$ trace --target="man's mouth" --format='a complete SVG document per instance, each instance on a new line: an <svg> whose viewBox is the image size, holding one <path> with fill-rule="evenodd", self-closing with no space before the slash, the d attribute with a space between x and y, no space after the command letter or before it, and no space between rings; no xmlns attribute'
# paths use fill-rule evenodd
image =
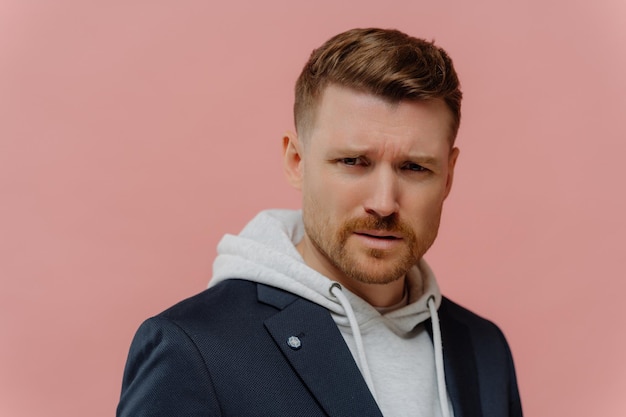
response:
<svg viewBox="0 0 626 417"><path fill-rule="evenodd" d="M393 240L402 239L401 233L382 230L368 230L366 231L354 231L355 234L373 238L380 239L389 240Z"/></svg>

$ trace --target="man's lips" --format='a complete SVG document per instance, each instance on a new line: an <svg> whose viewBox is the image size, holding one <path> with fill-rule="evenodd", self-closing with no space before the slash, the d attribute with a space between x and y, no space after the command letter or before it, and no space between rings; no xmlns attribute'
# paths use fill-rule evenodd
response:
<svg viewBox="0 0 626 417"><path fill-rule="evenodd" d="M355 230L353 233L354 238L356 238L359 243L365 247L370 249L374 249L382 251L391 251L398 247L403 242L403 238L400 232L383 230Z"/></svg>
<svg viewBox="0 0 626 417"><path fill-rule="evenodd" d="M392 240L395 239L402 239L403 237L401 233L399 232L383 230L379 230L375 229L376 230L355 230L354 233L358 235L363 235L368 237L384 239Z"/></svg>

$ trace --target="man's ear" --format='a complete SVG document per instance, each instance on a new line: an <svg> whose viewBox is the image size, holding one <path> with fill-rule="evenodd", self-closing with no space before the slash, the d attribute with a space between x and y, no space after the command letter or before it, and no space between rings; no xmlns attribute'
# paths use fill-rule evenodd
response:
<svg viewBox="0 0 626 417"><path fill-rule="evenodd" d="M451 190L453 181L455 165L459 155L460 151L458 148L454 147L450 151L448 163L448 172L446 185L445 196L446 199Z"/></svg>
<svg viewBox="0 0 626 417"><path fill-rule="evenodd" d="M302 175L303 163L302 146L296 133L289 131L283 137L283 168L288 181L294 188L301 190L302 184Z"/></svg>

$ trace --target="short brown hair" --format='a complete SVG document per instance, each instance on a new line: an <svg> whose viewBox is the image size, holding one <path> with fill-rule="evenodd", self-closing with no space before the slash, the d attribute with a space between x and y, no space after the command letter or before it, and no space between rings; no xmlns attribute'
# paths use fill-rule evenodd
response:
<svg viewBox="0 0 626 417"><path fill-rule="evenodd" d="M456 136L460 123L462 94L457 75L451 60L445 51L431 42L409 36L397 30L369 28L367 29L354 29L338 34L313 51L296 82L295 94L294 115L296 128L301 134L310 129L314 121L316 106L321 94L327 85L334 84L370 93L387 99L394 104L402 100L416 100L443 99L453 115L452 142Z"/></svg>

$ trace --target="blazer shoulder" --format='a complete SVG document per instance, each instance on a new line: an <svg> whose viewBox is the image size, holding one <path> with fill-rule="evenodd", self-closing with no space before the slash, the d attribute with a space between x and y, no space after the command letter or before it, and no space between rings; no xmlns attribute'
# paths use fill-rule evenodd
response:
<svg viewBox="0 0 626 417"><path fill-rule="evenodd" d="M219 327L239 322L243 320L248 321L256 316L261 315L267 306L259 302L258 295L257 283L236 279L231 279L218 284L179 302L158 314L154 317L156 318L168 320L185 329L201 326L204 330L213 326ZM276 308L271 308L266 313L275 312Z"/></svg>
<svg viewBox="0 0 626 417"><path fill-rule="evenodd" d="M230 305L238 300L244 299L248 303L253 297L256 301L256 283L243 280L232 279L222 282L215 286L206 289L194 295L180 301L158 314L157 317L174 318L181 317L202 311L208 311L221 308L226 305Z"/></svg>
<svg viewBox="0 0 626 417"><path fill-rule="evenodd" d="M236 305L244 305L249 306L255 302L259 302L282 309L296 300L301 298L293 294L282 289L243 279L235 278L223 281L199 293L181 301L157 315L171 318L185 316L191 313L197 313L202 310L212 310L217 309L221 310L225 307Z"/></svg>
<svg viewBox="0 0 626 417"><path fill-rule="evenodd" d="M449 320L453 320L461 323L466 326L473 335L481 337L495 337L504 339L504 336L501 330L493 321L481 316L446 297L443 297L440 311L444 319Z"/></svg>

